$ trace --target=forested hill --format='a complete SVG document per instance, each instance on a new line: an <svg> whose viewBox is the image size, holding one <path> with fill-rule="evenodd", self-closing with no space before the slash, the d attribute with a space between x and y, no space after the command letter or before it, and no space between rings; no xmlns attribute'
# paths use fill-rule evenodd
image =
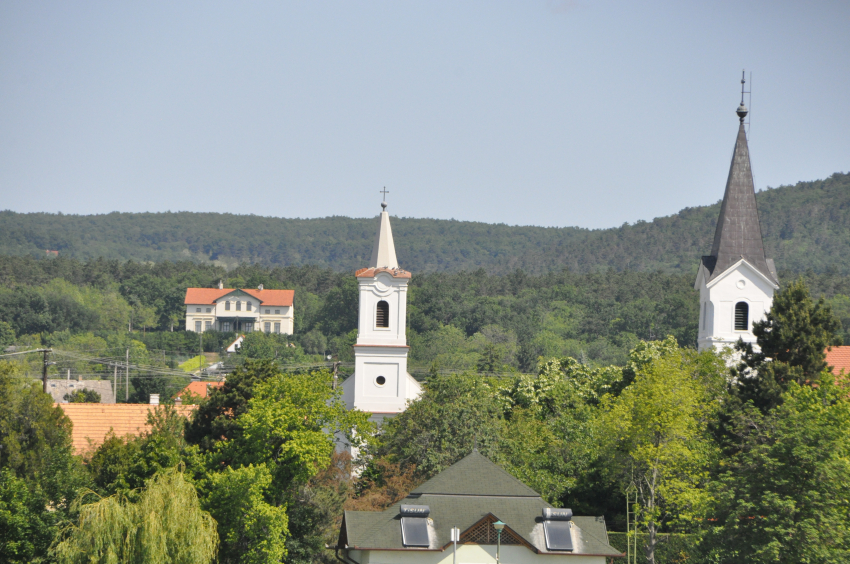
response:
<svg viewBox="0 0 850 564"><path fill-rule="evenodd" d="M231 266L246 262L274 265L314 264L339 270L352 270L367 264L377 223L375 218L359 219L332 217L313 219L287 219L207 213L117 213L87 216L38 213L28 214L0 211L0 254L44 256L46 249L58 250L61 255L81 259L99 257L137 261L192 260ZM720 203L711 206L687 208L674 215L611 229L549 228L428 219L393 218L393 229L401 267L416 272L473 270L483 268L490 272L503 272L520 268L534 274L567 268L578 273L605 269L678 272L695 271L699 256L710 250ZM824 180L800 183L757 193L767 254L784 271L823 271L832 267L845 274L850 272L850 174L837 173Z"/></svg>

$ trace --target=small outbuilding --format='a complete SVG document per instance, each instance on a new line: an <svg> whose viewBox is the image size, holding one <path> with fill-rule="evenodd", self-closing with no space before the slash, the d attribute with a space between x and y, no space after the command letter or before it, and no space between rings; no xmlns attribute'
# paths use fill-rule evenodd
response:
<svg viewBox="0 0 850 564"><path fill-rule="evenodd" d="M624 556L609 544L604 516L573 516L571 510L555 508L543 500L539 494L476 451L420 486L399 503L382 512L345 511L335 551L339 560L351 564L452 564L454 555L453 529L459 530L456 563L496 563L497 544L501 563L535 563L605 564L607 558Z"/></svg>

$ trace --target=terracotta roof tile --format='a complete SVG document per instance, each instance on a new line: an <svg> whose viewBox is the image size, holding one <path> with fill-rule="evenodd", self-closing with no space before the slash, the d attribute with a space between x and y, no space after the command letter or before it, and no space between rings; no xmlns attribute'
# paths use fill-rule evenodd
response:
<svg viewBox="0 0 850 564"><path fill-rule="evenodd" d="M379 267L381 268L363 268L356 271L355 276L358 278L368 278L377 276L379 273L384 272L388 273L395 278L411 278L411 273L401 269L394 269Z"/></svg>
<svg viewBox="0 0 850 564"><path fill-rule="evenodd" d="M293 305L294 295L294 290L272 290L242 289L242 291L259 299L263 306L280 306L287 307Z"/></svg>
<svg viewBox="0 0 850 564"><path fill-rule="evenodd" d="M258 299L265 306L277 306L288 307L293 305L294 295L294 290L275 290L241 289L241 291ZM232 288L219 289L217 288L187 288L184 304L191 305L210 305L214 304L216 300L236 290Z"/></svg>
<svg viewBox="0 0 850 564"><path fill-rule="evenodd" d="M117 436L138 435L148 430L147 419L148 413L159 406L147 404L100 404L69 403L58 404L73 423L72 436L72 443L75 450L80 454L97 448L104 440L111 429ZM180 414L188 418L197 406L180 406L175 408Z"/></svg>
<svg viewBox="0 0 850 564"><path fill-rule="evenodd" d="M843 370L846 375L850 375L850 346L836 346L826 350L826 362L828 365L833 367L833 373L838 376Z"/></svg>
<svg viewBox="0 0 850 564"><path fill-rule="evenodd" d="M201 397L204 398L208 397L209 390L212 388L220 388L225 382L209 382L195 381L187 385L178 395L184 394L188 392Z"/></svg>

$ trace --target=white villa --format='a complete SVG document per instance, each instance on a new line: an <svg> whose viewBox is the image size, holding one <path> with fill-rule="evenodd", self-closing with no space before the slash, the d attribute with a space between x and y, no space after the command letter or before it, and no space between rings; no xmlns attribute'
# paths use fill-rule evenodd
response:
<svg viewBox="0 0 850 564"><path fill-rule="evenodd" d="M241 289L223 288L220 283L219 288L187 288L184 304L186 305L186 330L200 333L207 331L238 332L245 333L255 331L270 333L292 334L294 330L294 314L293 310L294 290L265 290L262 285L255 289Z"/></svg>

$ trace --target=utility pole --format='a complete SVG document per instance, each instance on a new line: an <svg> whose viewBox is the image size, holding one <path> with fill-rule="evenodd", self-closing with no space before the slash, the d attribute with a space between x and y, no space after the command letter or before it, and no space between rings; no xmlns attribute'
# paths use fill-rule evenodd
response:
<svg viewBox="0 0 850 564"><path fill-rule="evenodd" d="M43 355L43 368L42 372L43 390L46 394L48 390L48 379L47 375L48 363L47 356L48 352L52 352L52 349L42 349Z"/></svg>
<svg viewBox="0 0 850 564"><path fill-rule="evenodd" d="M338 385L338 370L340 365L339 361L333 363L333 384L332 389L336 389Z"/></svg>
<svg viewBox="0 0 850 564"><path fill-rule="evenodd" d="M129 396L129 353L130 349L129 346L126 350L125 378L125 403L128 402Z"/></svg>
<svg viewBox="0 0 850 564"><path fill-rule="evenodd" d="M115 363L113 365L114 369L113 382L113 398L116 404L117 402L117 379L118 365L119 364Z"/></svg>

